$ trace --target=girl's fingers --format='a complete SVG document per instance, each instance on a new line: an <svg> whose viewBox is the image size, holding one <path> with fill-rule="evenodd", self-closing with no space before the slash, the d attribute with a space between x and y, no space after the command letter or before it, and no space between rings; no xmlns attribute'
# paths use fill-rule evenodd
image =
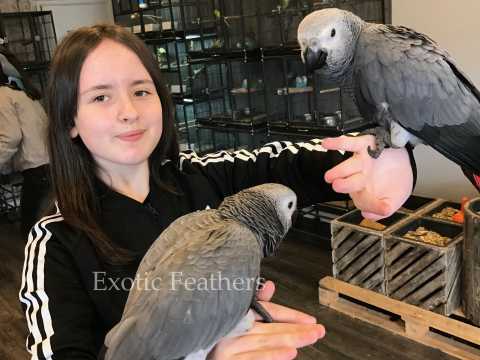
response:
<svg viewBox="0 0 480 360"><path fill-rule="evenodd" d="M316 318L302 312L280 305L269 302L260 301L260 302L276 322L284 323L307 324L316 324L317 321ZM255 313L255 319L260 322L262 319L259 315Z"/></svg>
<svg viewBox="0 0 480 360"><path fill-rule="evenodd" d="M282 348L266 349L258 351L247 352L236 355L232 360L286 360L295 359L297 355L297 350L294 348L284 347L280 347Z"/></svg>
<svg viewBox="0 0 480 360"><path fill-rule="evenodd" d="M325 330L322 326L317 324L313 325L304 325L299 330L297 327L290 329L287 327L279 327L280 324L269 324L272 325L277 325L278 330L271 326L271 330L276 331L273 333L248 333L235 339L234 349L231 348L236 354L253 351L259 349L263 349L283 347L298 348L310 345L314 343L325 335Z"/></svg>
<svg viewBox="0 0 480 360"><path fill-rule="evenodd" d="M372 220L377 220L391 215L392 207L388 201L379 199L375 201L368 201L368 204L363 205L356 205L357 208L362 209L362 216L363 216Z"/></svg>
<svg viewBox="0 0 480 360"><path fill-rule="evenodd" d="M325 329L323 325L319 324L303 324L281 323L271 323L255 322L254 326L248 331L248 334L271 334L301 331L305 331L306 327L311 327L317 329L314 331L323 331L325 334Z"/></svg>
<svg viewBox="0 0 480 360"><path fill-rule="evenodd" d="M322 147L328 150L340 150L352 152L361 152L365 150L369 146L374 147L375 142L373 136L371 135L355 136L357 137L343 135L339 137L333 138L327 138L322 140Z"/></svg>
<svg viewBox="0 0 480 360"><path fill-rule="evenodd" d="M353 175L362 171L363 169L362 162L360 158L355 156L344 161L326 172L324 178L327 183L331 183L339 178L345 178Z"/></svg>
<svg viewBox="0 0 480 360"><path fill-rule="evenodd" d="M354 193L362 190L365 188L366 184L365 176L361 173L357 173L347 178L340 178L333 181L332 186L333 190L338 193Z"/></svg>
<svg viewBox="0 0 480 360"><path fill-rule="evenodd" d="M271 281L266 281L257 292L257 299L263 301L270 301L275 291L275 284Z"/></svg>
<svg viewBox="0 0 480 360"><path fill-rule="evenodd" d="M377 221L385 217L374 213L362 211L361 213L363 217L370 220Z"/></svg>

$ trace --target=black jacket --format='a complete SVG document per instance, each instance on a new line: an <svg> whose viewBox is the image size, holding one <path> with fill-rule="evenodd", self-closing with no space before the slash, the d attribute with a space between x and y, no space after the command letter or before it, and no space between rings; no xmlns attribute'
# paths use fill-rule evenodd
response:
<svg viewBox="0 0 480 360"><path fill-rule="evenodd" d="M134 278L139 261L131 265L119 267L108 266L101 262L88 238L74 230L63 221L61 211L46 217L37 223L30 234L26 247L20 301L26 314L29 330L27 345L33 359L95 359L109 330L120 320L128 294L128 286ZM345 159L349 155L323 150L318 139L302 143L274 142L252 152L241 150L234 153L221 152L201 157L192 152L181 153L179 164L166 162L162 170L175 184L181 194L162 191L152 183L146 200L141 203L115 192L99 181L97 187L98 195L101 200L101 226L115 243L139 255L139 260L160 233L177 218L192 211L217 207L224 197L251 186L267 182L279 182L291 187L297 194L300 206L345 197L335 193L323 178L325 171Z"/></svg>

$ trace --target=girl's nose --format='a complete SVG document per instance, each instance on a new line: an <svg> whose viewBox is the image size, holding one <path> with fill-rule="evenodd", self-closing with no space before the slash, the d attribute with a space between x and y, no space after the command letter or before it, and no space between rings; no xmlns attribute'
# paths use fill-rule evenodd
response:
<svg viewBox="0 0 480 360"><path fill-rule="evenodd" d="M120 102L119 110L118 115L118 119L123 122L127 122L134 121L138 119L138 110L137 112L136 104L132 101L131 97L126 95L127 96L123 96Z"/></svg>

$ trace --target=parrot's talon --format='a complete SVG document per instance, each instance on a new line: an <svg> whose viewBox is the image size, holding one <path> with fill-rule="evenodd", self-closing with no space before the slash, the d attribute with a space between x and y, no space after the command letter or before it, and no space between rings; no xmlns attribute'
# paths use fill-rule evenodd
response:
<svg viewBox="0 0 480 360"><path fill-rule="evenodd" d="M251 308L262 318L263 322L268 323L273 323L274 321L272 317L265 308L264 306L259 303L257 299L255 299L252 301Z"/></svg>
<svg viewBox="0 0 480 360"><path fill-rule="evenodd" d="M383 149L380 148L382 147L378 147L374 150L369 146L368 145L367 151L370 156L375 159L377 159L381 154Z"/></svg>

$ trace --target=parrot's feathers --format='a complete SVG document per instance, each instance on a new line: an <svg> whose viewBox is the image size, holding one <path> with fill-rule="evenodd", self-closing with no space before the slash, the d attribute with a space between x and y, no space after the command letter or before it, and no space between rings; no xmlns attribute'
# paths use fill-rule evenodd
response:
<svg viewBox="0 0 480 360"><path fill-rule="evenodd" d="M124 319L113 328L107 335L105 339L104 343L106 347L114 349L120 346L125 339L129 336L130 333L134 331L134 328L136 324L136 317L132 316ZM105 360L111 360L110 357L106 357Z"/></svg>
<svg viewBox="0 0 480 360"><path fill-rule="evenodd" d="M130 334L135 341L135 345L116 349L117 357L134 358L139 354L148 354L155 358L176 359L202 349L206 349L231 331L247 312L256 290L255 284L244 290L227 290L211 291L222 286L222 282L214 281L214 285L199 279L215 279L219 273L224 278L255 279L258 275L261 258L261 251L256 237L248 228L233 220L221 221L216 210L205 210L183 216L170 225L152 245L144 257L137 274L148 274L149 280L161 279L152 292L152 296L147 296L144 290L133 287L130 292L122 319L134 315L138 318L137 325ZM198 281L189 287L184 286L186 278ZM216 257L216 249L221 249L222 255ZM177 336L162 336L162 334L180 334ZM236 258L234 267L231 258ZM228 285L223 281L223 288Z"/></svg>
<svg viewBox="0 0 480 360"><path fill-rule="evenodd" d="M392 118L410 132L461 166L477 172L480 170L480 94L478 90L468 78L457 66L449 54L428 37L407 28L389 25L368 24L360 34L356 48L354 66L354 76L356 83L356 100L363 117L374 119L380 104L387 103Z"/></svg>

